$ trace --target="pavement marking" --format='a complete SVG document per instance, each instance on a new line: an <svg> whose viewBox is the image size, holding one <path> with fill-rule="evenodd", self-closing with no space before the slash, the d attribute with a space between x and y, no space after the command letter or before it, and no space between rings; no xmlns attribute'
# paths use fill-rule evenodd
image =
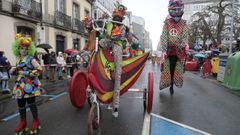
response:
<svg viewBox="0 0 240 135"><path fill-rule="evenodd" d="M131 88L132 89L128 89L129 92L143 92L143 90Z"/></svg>
<svg viewBox="0 0 240 135"><path fill-rule="evenodd" d="M62 92L64 93L61 93L57 95L56 95L53 97L48 100L52 100L51 101L56 99L67 94L67 92Z"/></svg>
<svg viewBox="0 0 240 135"><path fill-rule="evenodd" d="M54 97L55 95L42 94L42 95L39 96L46 97Z"/></svg>
<svg viewBox="0 0 240 135"><path fill-rule="evenodd" d="M131 97L122 97L120 98L127 99L143 99L143 97L141 96L137 96L139 97L135 96L137 97L133 96Z"/></svg>
<svg viewBox="0 0 240 135"><path fill-rule="evenodd" d="M2 119L2 121L4 121L5 122L10 120L18 116L19 116L19 112L17 113L15 113ZM30 111L30 108L28 108L27 107L26 112Z"/></svg>
<svg viewBox="0 0 240 135"><path fill-rule="evenodd" d="M63 92L57 95L50 95L44 94L41 96L46 97L52 97L48 100L52 100L51 101L56 99L62 96L67 94L67 92ZM2 121L4 121L5 122L10 120L18 116L19 116L19 112L17 113L15 113L6 117L1 120ZM28 106L26 110L27 112L30 111L30 109Z"/></svg>
<svg viewBox="0 0 240 135"><path fill-rule="evenodd" d="M155 126L155 131L152 131L151 129L151 135L153 135L157 134L157 135L161 132L174 132L174 134L180 133L179 134L183 133L184 135L184 133L190 135L197 135L195 134L201 135L199 134L204 135L212 135L208 133L197 129L183 124L166 118L158 115L156 114L151 113L152 117L152 118L153 122L154 120L154 117L158 118L158 122L155 118L155 125L154 124L154 122L152 124L151 122L151 127L153 127L154 129L154 126ZM163 128L158 128L161 126ZM157 132L156 129L158 130ZM160 122L161 120L161 124ZM170 129L172 130L169 130Z"/></svg>
<svg viewBox="0 0 240 135"><path fill-rule="evenodd" d="M144 121L142 131L142 135L149 135L150 131L150 120L151 116L148 112L147 114L147 111L145 111Z"/></svg>

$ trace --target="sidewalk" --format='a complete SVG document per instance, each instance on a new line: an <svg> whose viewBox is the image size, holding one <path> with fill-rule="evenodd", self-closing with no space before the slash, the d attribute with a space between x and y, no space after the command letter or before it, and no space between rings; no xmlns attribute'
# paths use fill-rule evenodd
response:
<svg viewBox="0 0 240 135"><path fill-rule="evenodd" d="M206 78L202 78L205 79L206 79L216 84L225 88L231 93L240 97L240 90L233 90L223 85L223 82L218 81L216 76L213 76L211 75ZM201 77L201 75L199 71L193 72L195 71L188 71L188 72Z"/></svg>
<svg viewBox="0 0 240 135"><path fill-rule="evenodd" d="M41 79L40 80L42 84L42 87L46 89L49 87L53 86L57 84L60 84L67 80L68 81L70 81L69 77L68 79L66 75L62 76L65 78L62 80L58 80L56 76L55 78L56 78L55 80L57 81L53 82L52 82L46 79L45 78ZM14 86L16 78L16 76L12 76L10 80L9 81L9 88L12 90ZM11 94L2 94L0 91L0 101L13 97L12 96Z"/></svg>

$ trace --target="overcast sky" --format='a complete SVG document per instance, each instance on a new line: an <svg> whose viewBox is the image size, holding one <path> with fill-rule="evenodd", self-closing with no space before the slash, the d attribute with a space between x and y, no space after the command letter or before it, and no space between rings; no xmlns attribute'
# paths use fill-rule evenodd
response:
<svg viewBox="0 0 240 135"><path fill-rule="evenodd" d="M133 15L138 16L140 16L145 19L145 29L150 32L150 37L152 40L153 49L155 50L157 49L157 45L159 41L162 30L163 24L163 22L168 14L168 1L170 0L122 0L124 6L125 5L128 9L128 11L132 11Z"/></svg>

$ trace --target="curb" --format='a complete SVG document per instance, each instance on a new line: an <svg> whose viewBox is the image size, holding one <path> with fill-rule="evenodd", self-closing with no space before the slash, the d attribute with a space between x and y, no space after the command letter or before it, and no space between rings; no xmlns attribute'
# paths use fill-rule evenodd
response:
<svg viewBox="0 0 240 135"><path fill-rule="evenodd" d="M3 100L11 98L13 96L10 94L4 94L6 95L1 95L0 97L0 101L4 101Z"/></svg>

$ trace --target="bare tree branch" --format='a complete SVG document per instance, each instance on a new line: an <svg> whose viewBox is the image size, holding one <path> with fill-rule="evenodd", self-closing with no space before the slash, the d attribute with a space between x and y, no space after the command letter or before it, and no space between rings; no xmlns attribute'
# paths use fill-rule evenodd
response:
<svg viewBox="0 0 240 135"><path fill-rule="evenodd" d="M198 32L190 35L193 36L197 36L191 38L196 40L195 41L195 43L197 39L201 39L203 41L203 45L205 45L205 40L210 39L214 45L214 43L221 43L222 37L226 36L230 29L230 23L231 25L230 19L232 15L232 5L231 1L227 0L220 0L217 4L206 7L204 11L195 13L192 17L193 18L193 22L192 22L194 29L195 30L190 32ZM235 15L234 18L234 37L235 41L239 36L240 28L240 19L239 15ZM234 11L238 11L240 9L240 5L234 7ZM238 12L234 13L237 14L237 13Z"/></svg>

